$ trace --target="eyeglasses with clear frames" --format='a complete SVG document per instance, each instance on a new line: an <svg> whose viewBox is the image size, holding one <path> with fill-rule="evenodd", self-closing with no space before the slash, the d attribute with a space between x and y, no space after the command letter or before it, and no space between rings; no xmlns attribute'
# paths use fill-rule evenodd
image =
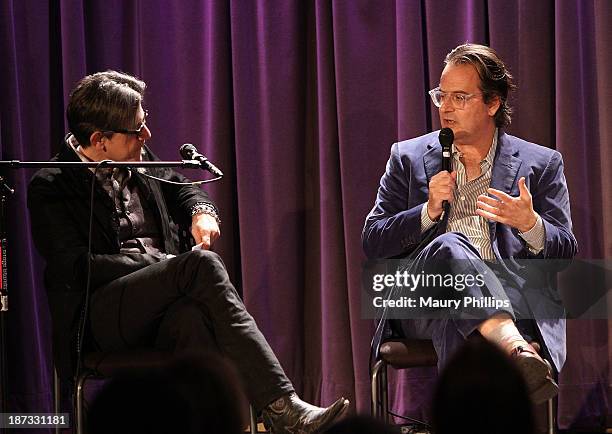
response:
<svg viewBox="0 0 612 434"><path fill-rule="evenodd" d="M141 135L143 130L146 126L147 116L148 116L148 112L146 109L144 112L144 116L143 120L139 126L135 129L132 130L128 129L124 129L106 130L101 132L104 134L108 134L117 133L129 135L134 135L139 138Z"/></svg>
<svg viewBox="0 0 612 434"><path fill-rule="evenodd" d="M453 107L457 109L464 109L467 101L477 96L482 95L481 93L473 94L469 94L461 92L442 92L438 86L428 92L434 105L439 108L441 107L444 102L450 102Z"/></svg>

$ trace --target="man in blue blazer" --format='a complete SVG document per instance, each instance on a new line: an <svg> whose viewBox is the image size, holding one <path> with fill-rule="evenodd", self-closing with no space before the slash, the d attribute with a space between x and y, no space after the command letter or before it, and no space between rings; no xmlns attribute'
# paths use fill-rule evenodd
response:
<svg viewBox="0 0 612 434"><path fill-rule="evenodd" d="M523 373L534 402L543 402L558 393L548 364L540 357L539 352L551 360L558 372L564 364L566 354L564 309L553 286L555 269L550 261L538 261L534 259L572 259L578 249L571 228L570 205L561 156L558 152L507 134L502 130L510 123L510 109L507 102L509 92L514 88L512 77L494 50L483 45L463 44L447 54L439 86L429 93L438 108L441 126L453 130L452 171L441 170L442 149L437 132L394 144L386 170L382 178L374 207L367 217L362 236L364 250L369 259L409 256L413 261L409 272L436 272L435 264L446 263L451 271L483 276L484 285L474 284L461 291L463 297L494 298L504 301L498 306L484 306L470 310L470 316L452 315L394 321L400 330L395 331L411 337L432 339L442 367L454 350L472 334L479 333L508 352ZM392 319L395 314L386 308L382 319ZM379 343L384 330L380 326L374 341Z"/></svg>

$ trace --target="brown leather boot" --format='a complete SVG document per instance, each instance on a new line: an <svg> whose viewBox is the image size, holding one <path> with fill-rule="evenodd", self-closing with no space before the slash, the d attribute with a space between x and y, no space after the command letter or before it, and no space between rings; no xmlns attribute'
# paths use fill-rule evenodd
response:
<svg viewBox="0 0 612 434"><path fill-rule="evenodd" d="M281 434L288 433L297 434L318 433L330 426L339 419L348 407L349 401L343 397L339 399L327 408L323 408L312 405L301 400L295 393L282 396L263 409L262 413L265 425L274 434Z"/></svg>

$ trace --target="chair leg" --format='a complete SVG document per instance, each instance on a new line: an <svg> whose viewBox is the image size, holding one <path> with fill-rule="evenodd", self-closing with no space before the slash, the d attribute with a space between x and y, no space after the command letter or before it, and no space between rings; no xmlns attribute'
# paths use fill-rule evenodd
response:
<svg viewBox="0 0 612 434"><path fill-rule="evenodd" d="M84 426L84 386L87 379L91 374L90 372L84 372L76 379L75 389L74 406L75 422L74 420L75 432L77 434L84 434L85 431Z"/></svg>
<svg viewBox="0 0 612 434"><path fill-rule="evenodd" d="M377 419L379 418L378 410L379 400L378 382L380 367L383 362L378 360L372 368L371 379L371 416Z"/></svg>
<svg viewBox="0 0 612 434"><path fill-rule="evenodd" d="M388 415L387 384L387 364L381 360L376 362L372 369L371 386L372 401L371 404L371 412L373 417L387 421Z"/></svg>
<svg viewBox="0 0 612 434"><path fill-rule="evenodd" d="M380 383L381 389L380 387L381 393L381 403L382 419L385 423L389 423L390 419L389 411L388 398L388 388L387 367L386 362L381 370Z"/></svg>
<svg viewBox="0 0 612 434"><path fill-rule="evenodd" d="M550 398L546 403L546 407L547 429L547 434L555 434L556 432L556 425L554 407L554 398Z"/></svg>
<svg viewBox="0 0 612 434"><path fill-rule="evenodd" d="M56 369L54 366L53 371L53 410L55 414L59 414L61 411L61 391L60 393L61 385L60 380ZM61 429L57 425L55 429L55 434L60 434Z"/></svg>
<svg viewBox="0 0 612 434"><path fill-rule="evenodd" d="M258 430L257 429L257 418L256 413L254 408L251 404L249 407L250 419L250 433L253 434L257 434Z"/></svg>

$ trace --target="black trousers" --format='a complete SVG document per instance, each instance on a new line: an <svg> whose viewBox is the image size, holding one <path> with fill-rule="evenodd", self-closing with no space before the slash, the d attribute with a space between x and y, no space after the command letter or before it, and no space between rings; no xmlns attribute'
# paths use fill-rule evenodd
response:
<svg viewBox="0 0 612 434"><path fill-rule="evenodd" d="M269 345L248 312L230 280L221 258L212 251L196 250L149 266L113 281L95 290L91 300L91 326L94 343L102 352L147 347L176 351L192 349L218 350L234 363L245 385L247 396L253 406L259 410L278 397L293 391L293 387Z"/></svg>

